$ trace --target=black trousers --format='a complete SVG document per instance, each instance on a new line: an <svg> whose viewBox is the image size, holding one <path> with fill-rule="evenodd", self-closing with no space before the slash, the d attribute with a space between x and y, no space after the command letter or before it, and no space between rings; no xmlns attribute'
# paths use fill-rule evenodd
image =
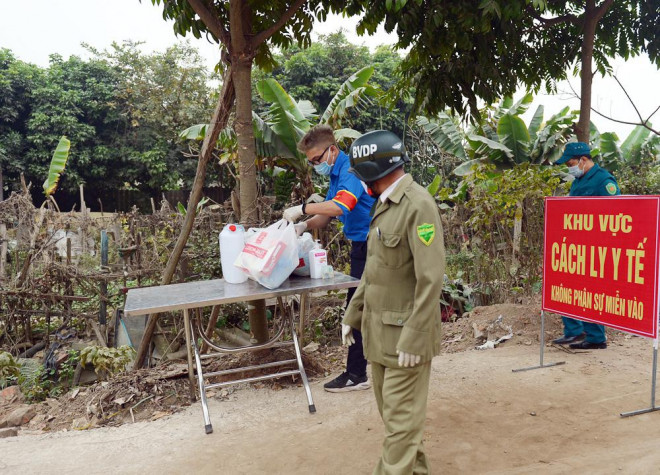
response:
<svg viewBox="0 0 660 475"><path fill-rule="evenodd" d="M366 374L367 361L364 356L362 344L362 335L360 331L353 329L354 344L348 347L348 354L346 367L346 371L360 377ZM350 263L351 265L350 276L360 279L363 273L366 261L367 251L367 241L352 241L350 256ZM349 288L347 295L346 307L349 304L355 292L356 288Z"/></svg>

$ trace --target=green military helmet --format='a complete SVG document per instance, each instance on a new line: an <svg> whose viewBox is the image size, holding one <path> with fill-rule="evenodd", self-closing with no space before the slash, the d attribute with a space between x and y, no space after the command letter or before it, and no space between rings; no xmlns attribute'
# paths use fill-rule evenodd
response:
<svg viewBox="0 0 660 475"><path fill-rule="evenodd" d="M383 130L377 130L366 133L354 141L349 151L350 166L349 171L366 183L372 183L387 175L397 168L402 166L410 161L406 153L402 140L394 133Z"/></svg>

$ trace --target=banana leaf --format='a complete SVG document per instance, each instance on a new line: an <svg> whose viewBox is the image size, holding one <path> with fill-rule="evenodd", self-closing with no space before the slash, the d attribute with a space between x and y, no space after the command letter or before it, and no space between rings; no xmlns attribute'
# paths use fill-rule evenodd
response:
<svg viewBox="0 0 660 475"><path fill-rule="evenodd" d="M468 134L467 139L470 145L475 152L475 156L480 157L488 156L489 160L495 163L508 163L512 165L514 164L514 156L511 150L505 145L485 137L472 134Z"/></svg>
<svg viewBox="0 0 660 475"><path fill-rule="evenodd" d="M360 137L363 134L351 128L342 128L334 130L334 137L338 144L347 144L346 139L354 140Z"/></svg>
<svg viewBox="0 0 660 475"><path fill-rule="evenodd" d="M533 95L530 93L526 93L520 100L513 104L513 98L510 96L505 96L494 113L493 119L497 124L503 115L508 114L515 116L525 113L533 101Z"/></svg>
<svg viewBox="0 0 660 475"><path fill-rule="evenodd" d="M298 156L297 143L304 134L310 128L310 124L305 115L296 102L289 95L275 79L269 78L258 82L257 89L263 99L271 104L264 118L274 133L278 135L282 141L294 156ZM309 113L305 104L303 110Z"/></svg>
<svg viewBox="0 0 660 475"><path fill-rule="evenodd" d="M592 155L600 155L604 167L610 171L616 171L620 166L622 160L625 160L621 150L618 145L619 139L616 133L608 132L600 134L599 148L592 150Z"/></svg>
<svg viewBox="0 0 660 475"><path fill-rule="evenodd" d="M206 134L206 131L209 124L196 124L186 129L179 133L179 139L184 140L203 140Z"/></svg>
<svg viewBox="0 0 660 475"><path fill-rule="evenodd" d="M499 119L497 130L501 144L505 145L512 153L512 157L516 163L521 163L529 161L529 147L530 137L526 126L520 117L506 113Z"/></svg>
<svg viewBox="0 0 660 475"><path fill-rule="evenodd" d="M483 163L487 160L484 158L480 158L476 159L470 160L464 162L453 170L453 173L458 176L464 176L468 175L472 173L472 167L478 164Z"/></svg>
<svg viewBox="0 0 660 475"><path fill-rule="evenodd" d="M443 112L438 114L436 119L430 120L422 116L417 117L416 122L439 148L441 150L464 160L468 159L463 143L463 134L454 120L447 114Z"/></svg>
<svg viewBox="0 0 660 475"><path fill-rule="evenodd" d="M376 96L378 91L367 84L373 74L374 70L373 66L368 66L358 71L352 75L343 83L326 108L321 117L319 123L336 126L341 119L346 116L348 108L359 106L365 100L365 96Z"/></svg>
<svg viewBox="0 0 660 475"><path fill-rule="evenodd" d="M279 159L288 165L299 171L304 171L306 167L306 161L300 152L292 153L287 144L285 144L281 137L274 132L270 125L257 114L253 111L253 129L255 141L256 152L259 157L273 157Z"/></svg>
<svg viewBox="0 0 660 475"><path fill-rule="evenodd" d="M544 112L544 105L539 105L536 110L529 124L528 129L530 137L530 141L535 141L536 139L537 133L542 125Z"/></svg>
<svg viewBox="0 0 660 475"><path fill-rule="evenodd" d="M632 152L634 147L641 147L644 142L650 134L650 130L638 124L632 131L625 140L621 146L621 151L625 157L629 156Z"/></svg>
<svg viewBox="0 0 660 475"><path fill-rule="evenodd" d="M56 191L61 174L64 170L69 155L70 145L70 141L64 136L62 136L59 141L54 153L49 167L48 176L43 185L44 193L47 197L51 195Z"/></svg>
<svg viewBox="0 0 660 475"><path fill-rule="evenodd" d="M440 188L441 182L441 178L440 176L436 174L432 182L427 186L427 190L431 195L435 197L438 192Z"/></svg>

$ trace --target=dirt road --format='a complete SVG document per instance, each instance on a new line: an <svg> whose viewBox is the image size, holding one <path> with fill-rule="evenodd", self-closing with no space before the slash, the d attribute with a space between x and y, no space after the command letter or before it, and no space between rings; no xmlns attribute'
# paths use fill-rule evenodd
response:
<svg viewBox="0 0 660 475"><path fill-rule="evenodd" d="M435 473L658 473L660 460L657 441L660 430L660 412L622 419L618 413L650 407L652 348L650 340L618 334L608 349L572 355L550 347L546 351L545 362L566 361L566 365L515 373L510 370L539 364L538 345L509 342L493 350L444 354L434 360L424 443ZM318 413L309 415L302 387L279 390L246 388L233 392L227 401L211 400L210 410L215 433L205 436L199 403L189 407L185 411L153 422L129 424L120 427L24 436L0 440L0 474L85 472L96 473L346 474L369 474L380 454L383 429L371 391L341 394L324 393L320 379L311 385Z"/></svg>

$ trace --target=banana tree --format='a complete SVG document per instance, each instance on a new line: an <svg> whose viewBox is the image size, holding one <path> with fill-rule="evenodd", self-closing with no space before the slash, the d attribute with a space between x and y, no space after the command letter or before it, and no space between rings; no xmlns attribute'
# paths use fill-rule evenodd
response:
<svg viewBox="0 0 660 475"><path fill-rule="evenodd" d="M637 125L620 145L618 135L611 132L599 133L592 123L591 134L592 155L600 155L603 166L610 171L614 172L624 167L633 167L638 166L644 163L651 164L656 163L660 161L660 136L652 133L648 128Z"/></svg>
<svg viewBox="0 0 660 475"><path fill-rule="evenodd" d="M517 164L523 163L550 164L561 154L561 145L566 142L572 133L572 125L577 115L577 111L572 111L567 107L551 117L547 122L543 122L543 105L538 107L527 126L519 115L527 111L534 97L529 93L515 103L507 96L492 113L491 118L464 131L460 127L457 120L445 112L432 119L418 117L416 121L441 151L452 154L465 161L454 170L455 175L466 176L476 163L493 163L500 168L510 168Z"/></svg>
<svg viewBox="0 0 660 475"><path fill-rule="evenodd" d="M260 81L257 85L257 89L262 98L271 104L267 112L262 115L263 122L255 124L255 133L264 139L264 144L277 148L279 141L286 146L288 153L274 154L268 157L284 159L284 163L300 172L307 173L306 159L304 155L297 150L297 143L312 126L318 117L314 108L309 101L302 101L298 102L289 95L276 80L271 78ZM373 74L374 68L370 66L361 69L349 77L340 87L320 117L317 124L327 124L335 128L335 137L340 144L361 134L349 128L342 128L343 123L349 116L352 109L358 110L369 103L369 98L378 96L378 90L367 83Z"/></svg>
<svg viewBox="0 0 660 475"><path fill-rule="evenodd" d="M306 100L297 101L287 93L275 79L270 78L257 82L257 91L265 101L270 103L268 110L261 114L253 113L253 125L258 159L269 159L276 165L295 170L300 179L303 189L309 191L311 184L306 158L297 148L297 143L302 137L315 123L331 125L334 129L335 138L340 144L359 137L360 133L350 128L342 127L353 109L358 110L368 104L371 98L379 97L380 91L368 83L375 70L370 66L357 71L343 83L319 118L312 103ZM232 129L226 128L219 138L218 148L221 152L221 160L228 161L235 156L237 144ZM199 124L186 129L178 135L182 139L202 140L205 134L207 124Z"/></svg>

